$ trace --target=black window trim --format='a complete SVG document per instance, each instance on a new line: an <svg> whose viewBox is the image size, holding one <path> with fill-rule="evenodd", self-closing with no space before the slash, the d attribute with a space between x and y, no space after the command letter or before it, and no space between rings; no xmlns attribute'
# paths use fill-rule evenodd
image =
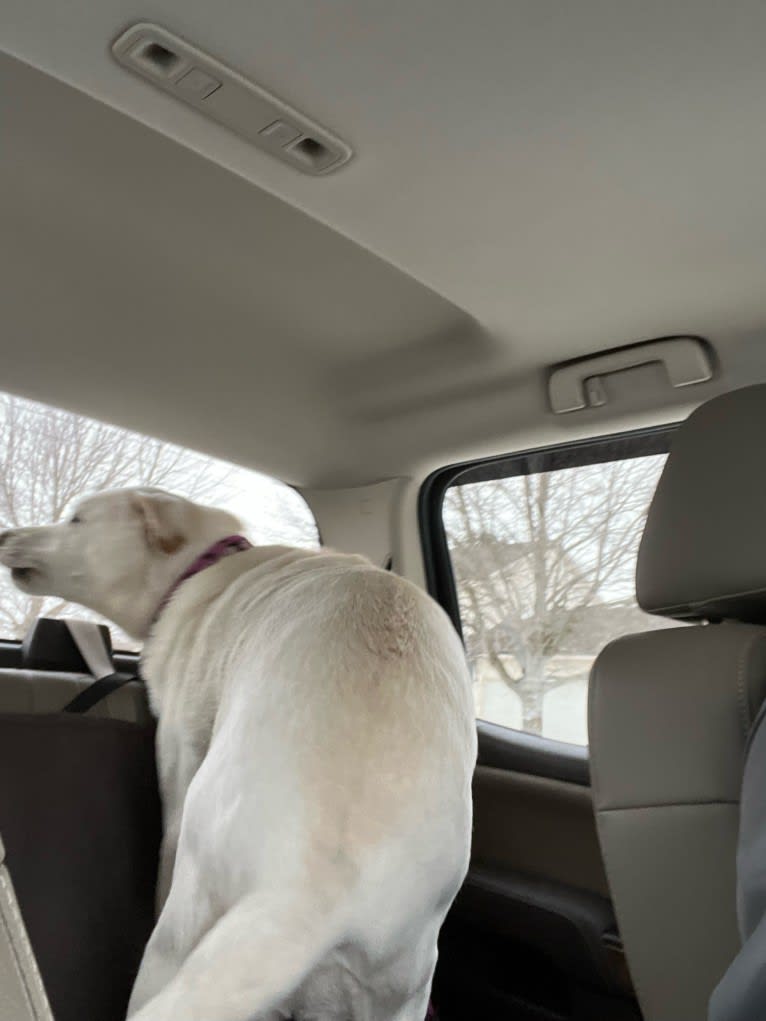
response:
<svg viewBox="0 0 766 1021"><path fill-rule="evenodd" d="M418 520L428 591L445 609L462 639L463 635L456 587L442 515L444 498L448 489L453 485L504 478L663 453L668 451L672 437L679 423L664 425L606 435L447 465L431 473L422 484L418 500ZM477 720L479 739L478 764L555 779L584 786L590 785L588 748L504 727L489 721ZM620 451L619 456L603 456L608 452Z"/></svg>

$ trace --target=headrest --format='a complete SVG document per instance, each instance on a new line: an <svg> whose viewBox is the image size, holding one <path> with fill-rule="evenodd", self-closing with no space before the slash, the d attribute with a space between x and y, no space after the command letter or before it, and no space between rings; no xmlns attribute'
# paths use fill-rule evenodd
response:
<svg viewBox="0 0 766 1021"><path fill-rule="evenodd" d="M766 385L757 385L723 395L699 407L678 430L652 502L638 555L636 586L639 605L649 613L682 619L732 619L750 623L766 623L766 391Z"/></svg>
<svg viewBox="0 0 766 1021"><path fill-rule="evenodd" d="M31 670L53 670L61 672L86 673L90 672L64 620L49 618L39 618L32 626L22 642L22 667ZM111 658L112 650L110 630L107 626L94 624L93 628L99 630Z"/></svg>

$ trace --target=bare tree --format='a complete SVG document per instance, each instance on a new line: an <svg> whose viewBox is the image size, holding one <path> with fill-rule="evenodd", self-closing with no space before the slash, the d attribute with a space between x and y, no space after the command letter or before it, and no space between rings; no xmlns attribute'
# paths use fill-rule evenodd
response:
<svg viewBox="0 0 766 1021"><path fill-rule="evenodd" d="M251 495L245 502L241 496L236 506L241 507L247 502L248 509L241 515L248 535L254 542L265 545L290 545L308 547L318 546L319 539L316 522L303 497L286 485L268 480L269 484L260 488L257 499L253 500ZM230 488L234 491L238 488L233 478Z"/></svg>
<svg viewBox="0 0 766 1021"><path fill-rule="evenodd" d="M593 633L592 618L600 617L599 637L610 631L606 615L617 609L632 608L632 575L643 522L661 468L662 458L650 457L457 486L447 492L444 515L456 578L468 656L475 663L484 656L496 674L521 698L524 730L541 732L544 695L568 679L558 679L550 668L552 659L563 651L584 647L574 639ZM614 614L615 625L625 617Z"/></svg>
<svg viewBox="0 0 766 1021"><path fill-rule="evenodd" d="M72 501L86 493L129 485L143 485L163 488L205 501L224 502L230 483L230 470L222 463L163 442L121 430L76 415L0 393L0 526L5 529L60 520ZM63 601L26 596L5 582L0 600L0 635L22 635L38 615L55 616L72 609Z"/></svg>

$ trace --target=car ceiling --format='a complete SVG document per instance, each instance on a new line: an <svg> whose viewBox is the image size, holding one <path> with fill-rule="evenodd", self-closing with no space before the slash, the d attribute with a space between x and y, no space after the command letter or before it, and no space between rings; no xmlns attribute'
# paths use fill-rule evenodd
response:
<svg viewBox="0 0 766 1021"><path fill-rule="evenodd" d="M138 8L119 0L5 0L0 15L3 154L0 160L5 387L251 465L304 485L342 485L411 472L473 452L500 450L525 428L549 439L607 430L637 414L665 417L678 412L672 393L604 412L554 418L545 404L544 372L550 364L661 335L692 334L709 337L718 355L716 389L766 377L762 337L766 319L766 130L764 126L766 5L761 2L454 2L450 0L270 0L221 4L152 0ZM356 156L336 174L316 179L293 170L116 65L109 48L121 31L138 20L156 22L237 69L351 143Z"/></svg>

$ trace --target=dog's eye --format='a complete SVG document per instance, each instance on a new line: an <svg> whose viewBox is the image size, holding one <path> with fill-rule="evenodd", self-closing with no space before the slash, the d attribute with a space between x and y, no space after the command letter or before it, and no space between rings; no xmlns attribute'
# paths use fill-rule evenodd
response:
<svg viewBox="0 0 766 1021"><path fill-rule="evenodd" d="M77 524L81 523L81 519L79 515L76 515L71 518L69 523L72 524Z"/></svg>

